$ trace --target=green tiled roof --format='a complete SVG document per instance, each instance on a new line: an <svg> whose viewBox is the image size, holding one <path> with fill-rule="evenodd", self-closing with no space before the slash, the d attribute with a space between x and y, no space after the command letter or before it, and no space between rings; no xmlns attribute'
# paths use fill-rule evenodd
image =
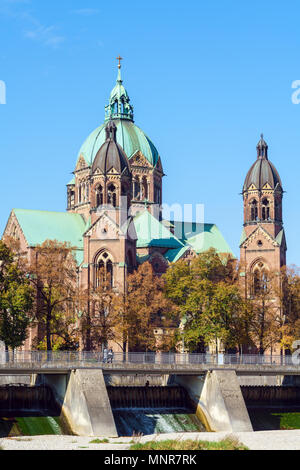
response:
<svg viewBox="0 0 300 470"><path fill-rule="evenodd" d="M55 240L59 242L66 242L73 246L77 247L76 258L78 263L83 261L83 240L82 236L86 225L82 216L78 214L63 212L55 212L34 210L12 209L18 221L29 246L35 246L43 243L46 239Z"/></svg>
<svg viewBox="0 0 300 470"><path fill-rule="evenodd" d="M155 246L169 248L178 248L184 246L166 227L148 212L148 210L144 210L134 218L134 223L136 231L137 237L137 248Z"/></svg>
<svg viewBox="0 0 300 470"><path fill-rule="evenodd" d="M212 224L205 224L201 226L205 229L201 232L192 237L187 239L187 243L192 246L197 254L208 250L213 247L218 253L229 253L233 255L232 251L221 233L216 225Z"/></svg>
<svg viewBox="0 0 300 470"><path fill-rule="evenodd" d="M172 249L168 250L166 254L164 256L170 263L178 261L189 248L189 246L187 245L180 248Z"/></svg>

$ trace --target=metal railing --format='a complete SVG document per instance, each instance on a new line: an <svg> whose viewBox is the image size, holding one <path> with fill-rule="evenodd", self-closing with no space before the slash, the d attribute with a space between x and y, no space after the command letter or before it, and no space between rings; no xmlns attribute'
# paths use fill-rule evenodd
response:
<svg viewBox="0 0 300 470"><path fill-rule="evenodd" d="M67 351L20 351L10 352L0 351L0 367L11 366L18 368L31 367L39 367L39 366L52 368L81 367L104 367L108 364L132 364L141 365L148 364L181 366L186 365L194 366L197 365L218 366L229 365L236 366L241 365L266 366L300 366L300 361L293 356L265 355L253 355L211 354L160 352L120 352L114 353L113 357L104 357L102 352L89 352L83 351L79 352Z"/></svg>

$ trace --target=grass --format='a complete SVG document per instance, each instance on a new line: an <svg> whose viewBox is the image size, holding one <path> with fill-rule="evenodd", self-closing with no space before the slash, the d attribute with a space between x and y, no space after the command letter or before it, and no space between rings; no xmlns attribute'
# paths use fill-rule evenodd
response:
<svg viewBox="0 0 300 470"><path fill-rule="evenodd" d="M107 439L105 439L99 440L101 439L96 439L89 442L91 444L97 444L108 443L111 442Z"/></svg>
<svg viewBox="0 0 300 470"><path fill-rule="evenodd" d="M247 411L249 411L250 418L254 429L254 431L267 430L289 430L300 429L300 415L299 408L295 409L283 410L279 408L277 409L266 408L266 409L255 408L251 408Z"/></svg>
<svg viewBox="0 0 300 470"><path fill-rule="evenodd" d="M247 447L240 443L238 439L230 436L220 441L216 442L205 441L195 440L176 440L154 441L150 441L146 443L137 443L131 446L129 450L196 450L248 450Z"/></svg>
<svg viewBox="0 0 300 470"><path fill-rule="evenodd" d="M280 429L283 430L287 430L300 429L300 413L283 413L285 414L277 413L272 413L273 416L275 416L279 417L280 421Z"/></svg>
<svg viewBox="0 0 300 470"><path fill-rule="evenodd" d="M44 435L59 435L61 434L57 418L49 417L28 417L24 418L16 418L19 428L23 436Z"/></svg>

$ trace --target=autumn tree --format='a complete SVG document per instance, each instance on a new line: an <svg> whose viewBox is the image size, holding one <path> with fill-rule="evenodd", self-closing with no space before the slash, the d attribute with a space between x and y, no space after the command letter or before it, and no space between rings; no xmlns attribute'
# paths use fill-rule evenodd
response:
<svg viewBox="0 0 300 470"><path fill-rule="evenodd" d="M13 253L3 241L0 241L0 340L4 342L7 348L15 349L23 345L27 337L28 331L28 327L32 318L33 290L30 285L28 278L24 272L20 269Z"/></svg>
<svg viewBox="0 0 300 470"><path fill-rule="evenodd" d="M168 350L173 344L173 338L175 329L178 325L178 317L177 310L173 302L165 296L164 291L165 283L164 279L155 274L151 265L149 262L145 262L133 273L128 276L126 296L124 300L124 306L122 323L123 327L124 345L123 347L125 351L128 342L129 351L141 351ZM161 331L160 335L156 335L155 331Z"/></svg>
<svg viewBox="0 0 300 470"><path fill-rule="evenodd" d="M47 240L42 244L36 246L32 260L28 269L30 281L36 292L36 320L43 328L45 332L45 346L48 351L51 351L57 341L61 349L75 349L78 341L77 321L75 305L76 295L76 283L77 279L76 268L76 261L74 255L74 248L65 243L51 240Z"/></svg>
<svg viewBox="0 0 300 470"><path fill-rule="evenodd" d="M300 336L300 270L297 266L293 266L283 267L280 274L280 287L277 292L277 296L280 301L281 317L280 344L283 350L292 350L292 345L295 340L299 340Z"/></svg>
<svg viewBox="0 0 300 470"><path fill-rule="evenodd" d="M123 324L122 320L123 300L123 296L120 295L113 289L109 280L105 278L104 274L98 273L102 280L96 288L88 289L84 289L80 291L79 309L81 313L81 332L85 350L97 349L107 345L110 340L117 344L122 348L123 344Z"/></svg>
<svg viewBox="0 0 300 470"><path fill-rule="evenodd" d="M253 348L257 350L259 354L263 354L268 350L273 351L278 345L282 343L285 323L282 305L284 301L284 295L282 289L282 278L281 273L275 270L265 269L255 273L249 273L247 277L247 303L252 313L250 335Z"/></svg>

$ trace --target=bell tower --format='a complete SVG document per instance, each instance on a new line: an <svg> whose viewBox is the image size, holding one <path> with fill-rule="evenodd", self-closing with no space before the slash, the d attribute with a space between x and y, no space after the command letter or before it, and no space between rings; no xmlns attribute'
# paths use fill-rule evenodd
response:
<svg viewBox="0 0 300 470"><path fill-rule="evenodd" d="M268 157L268 146L262 135L256 147L257 153L257 157L247 174L242 191L244 215L244 221L242 235L240 245L240 260L246 275L255 273L257 269L262 271L271 270L279 273L281 268L286 265L286 252L287 248L283 223L282 203L283 195L283 189L280 177L275 167L270 161Z"/></svg>

